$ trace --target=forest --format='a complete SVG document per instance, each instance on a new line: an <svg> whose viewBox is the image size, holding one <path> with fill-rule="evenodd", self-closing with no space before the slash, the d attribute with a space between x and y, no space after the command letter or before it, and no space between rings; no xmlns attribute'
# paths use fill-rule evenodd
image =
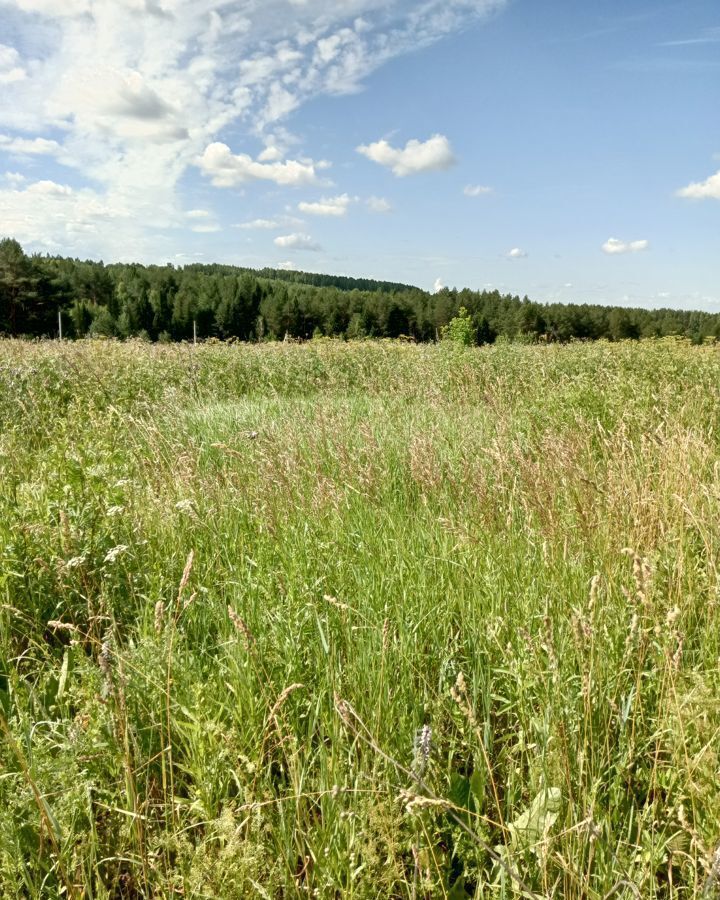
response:
<svg viewBox="0 0 720 900"><path fill-rule="evenodd" d="M350 339L369 337L406 338L421 342L434 342L462 308L471 317L473 342L492 345L498 338L529 343L608 339L612 341L679 335L698 343L720 338L720 314L666 309L648 309L582 304L538 303L524 297L492 291L445 289L433 294L407 284L271 269L255 270L220 264L164 265L115 264L26 253L15 239L0 240L0 336L57 337L61 321L64 337L100 336L121 338L138 337L153 341L182 341L190 338L253 341L329 336Z"/></svg>

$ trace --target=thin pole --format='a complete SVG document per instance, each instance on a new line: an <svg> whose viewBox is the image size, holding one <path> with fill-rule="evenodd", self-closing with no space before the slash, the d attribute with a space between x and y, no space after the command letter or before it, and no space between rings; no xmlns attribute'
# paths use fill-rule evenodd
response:
<svg viewBox="0 0 720 900"><path fill-rule="evenodd" d="M61 309L58 309L58 321L59 335L59 339L61 342L63 338L62 321L62 313Z"/></svg>
<svg viewBox="0 0 720 900"><path fill-rule="evenodd" d="M195 346L197 343L197 327L195 319L193 322L193 342Z"/></svg>

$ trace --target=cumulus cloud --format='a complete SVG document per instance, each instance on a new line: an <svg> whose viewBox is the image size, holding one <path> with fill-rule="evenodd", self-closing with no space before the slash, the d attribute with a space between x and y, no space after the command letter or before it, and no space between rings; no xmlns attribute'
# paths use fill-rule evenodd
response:
<svg viewBox="0 0 720 900"><path fill-rule="evenodd" d="M317 169L327 168L327 163L308 160L288 160L281 162L261 162L253 159L247 154L234 154L225 143L214 142L207 147L197 163L202 172L211 179L215 187L236 187L251 181L263 180L273 182L278 185L295 187L318 183Z"/></svg>
<svg viewBox="0 0 720 900"><path fill-rule="evenodd" d="M92 10L90 0L65 0L61 3L56 2L56 0L15 0L17 7L24 12L34 13L38 13L55 18L69 18L88 13Z"/></svg>
<svg viewBox="0 0 720 900"><path fill-rule="evenodd" d="M0 85L10 85L22 81L27 77L27 73L24 67L20 64L21 60L18 51L14 47L0 43Z"/></svg>
<svg viewBox="0 0 720 900"><path fill-rule="evenodd" d="M11 185L15 187L19 187L27 182L27 177L21 173L8 171L3 176L6 182Z"/></svg>
<svg viewBox="0 0 720 900"><path fill-rule="evenodd" d="M0 134L0 150L9 153L17 155L57 155L61 150L61 146L57 141L41 138L27 139Z"/></svg>
<svg viewBox="0 0 720 900"><path fill-rule="evenodd" d="M649 241L644 239L627 242L616 238L610 237L602 246L603 252L609 255L618 255L646 251L649 247Z"/></svg>
<svg viewBox="0 0 720 900"><path fill-rule="evenodd" d="M475 198L492 193L492 188L485 186L467 184L463 190L464 195L470 197Z"/></svg>
<svg viewBox="0 0 720 900"><path fill-rule="evenodd" d="M2 150L35 157L51 156L74 171L73 184L81 180L98 203L124 223L123 228L97 233L98 255L113 255L120 241L124 251L146 258L163 253L163 239L183 224L189 186L188 170L202 160L201 169L220 188L257 181L284 187L318 184L320 165L289 149L281 120L314 96L357 92L368 75L393 58L422 48L504 6L507 0L354 0L333 4L323 0L265 0L259 5L240 0L0 0L5 35L12 35L16 47L0 43L0 86L12 84L12 90L0 90L0 131L19 143L13 148L5 141ZM449 154L438 137L434 144L405 147L390 167L403 174L449 164ZM48 219L42 237L59 241L57 223ZM63 215L82 215L82 206L70 204ZM72 252L76 248L65 238L54 248ZM216 143L226 133L234 136L226 145Z"/></svg>
<svg viewBox="0 0 720 900"><path fill-rule="evenodd" d="M345 216L349 206L354 200L346 193L339 196L328 198L323 198L319 201L313 202L300 202L297 208L302 212L311 215L317 216L340 217Z"/></svg>
<svg viewBox="0 0 720 900"><path fill-rule="evenodd" d="M516 248L511 249L507 255L511 259L520 259L527 258L528 254L526 251L518 247L514 247Z"/></svg>
<svg viewBox="0 0 720 900"><path fill-rule="evenodd" d="M258 156L258 161L263 162L276 162L282 159L283 154L279 147L272 145L268 145Z"/></svg>
<svg viewBox="0 0 720 900"><path fill-rule="evenodd" d="M105 106L106 112L120 116L152 121L166 118L172 115L174 111L171 105L149 86L138 72L130 72L124 77L120 79L114 95L109 97Z"/></svg>
<svg viewBox="0 0 720 900"><path fill-rule="evenodd" d="M283 261L277 264L276 268L280 270L290 271L296 268L292 261Z"/></svg>
<svg viewBox="0 0 720 900"><path fill-rule="evenodd" d="M433 287L432 292L437 293L443 290L445 286L441 278L438 277L435 281Z"/></svg>
<svg viewBox="0 0 720 900"><path fill-rule="evenodd" d="M390 212L392 210L392 206L388 200L381 197L372 196L367 199L366 203L370 211L374 213L382 214Z"/></svg>
<svg viewBox="0 0 720 900"><path fill-rule="evenodd" d="M12 188L0 189L0 208L2 212L2 228L5 233L15 236L18 240L47 248L60 244L79 250L84 241L90 246L94 243L94 234L111 224L114 228L120 224L121 214L112 210L94 191L88 189L76 190L67 185L58 183L48 179L28 183L15 176L10 181Z"/></svg>
<svg viewBox="0 0 720 900"><path fill-rule="evenodd" d="M219 223L215 220L215 216L210 210L199 208L186 211L185 216L189 222L191 231L198 234L207 234L220 232L222 229Z"/></svg>
<svg viewBox="0 0 720 900"><path fill-rule="evenodd" d="M689 199L713 199L720 200L720 171L719 171L702 182L692 183L686 187L681 189L676 192L678 197Z"/></svg>
<svg viewBox="0 0 720 900"><path fill-rule="evenodd" d="M217 233L222 230L221 226L215 222L207 222L193 225L191 229L194 233L203 234Z"/></svg>
<svg viewBox="0 0 720 900"><path fill-rule="evenodd" d="M302 233L294 233L287 235L279 236L274 239L274 244L279 247L286 249L291 249L311 251L319 251L322 249L320 245L312 239L309 235Z"/></svg>
<svg viewBox="0 0 720 900"><path fill-rule="evenodd" d="M356 148L358 153L375 162L390 169L398 178L423 172L449 169L456 161L448 139L444 135L436 134L424 142L414 139L408 141L404 148L394 148L384 139L368 145L361 145Z"/></svg>
<svg viewBox="0 0 720 900"><path fill-rule="evenodd" d="M264 218L259 218L241 223L236 223L231 227L247 230L275 230L304 224L302 220L291 216L281 216L270 219Z"/></svg>
<svg viewBox="0 0 720 900"><path fill-rule="evenodd" d="M0 70L8 69L18 63L20 59L19 53L16 48L11 46L0 43Z"/></svg>

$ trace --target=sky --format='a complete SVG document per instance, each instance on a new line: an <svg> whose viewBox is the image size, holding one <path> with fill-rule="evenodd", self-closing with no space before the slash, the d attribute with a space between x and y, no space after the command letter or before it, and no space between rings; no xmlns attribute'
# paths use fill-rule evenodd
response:
<svg viewBox="0 0 720 900"><path fill-rule="evenodd" d="M16 237L28 251L116 261L182 265L194 262L280 267L401 281L435 291L443 286L501 290L537 300L720 310L720 5L714 0L185 0L0 0L0 236Z"/></svg>

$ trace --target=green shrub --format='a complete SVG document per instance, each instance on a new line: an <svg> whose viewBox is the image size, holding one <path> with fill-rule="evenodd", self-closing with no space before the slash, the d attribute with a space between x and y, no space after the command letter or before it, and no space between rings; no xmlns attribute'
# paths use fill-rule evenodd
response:
<svg viewBox="0 0 720 900"><path fill-rule="evenodd" d="M457 316L450 320L448 324L442 328L441 335L443 340L450 341L465 346L471 346L475 344L477 339L477 332L470 315L465 307L460 307Z"/></svg>

